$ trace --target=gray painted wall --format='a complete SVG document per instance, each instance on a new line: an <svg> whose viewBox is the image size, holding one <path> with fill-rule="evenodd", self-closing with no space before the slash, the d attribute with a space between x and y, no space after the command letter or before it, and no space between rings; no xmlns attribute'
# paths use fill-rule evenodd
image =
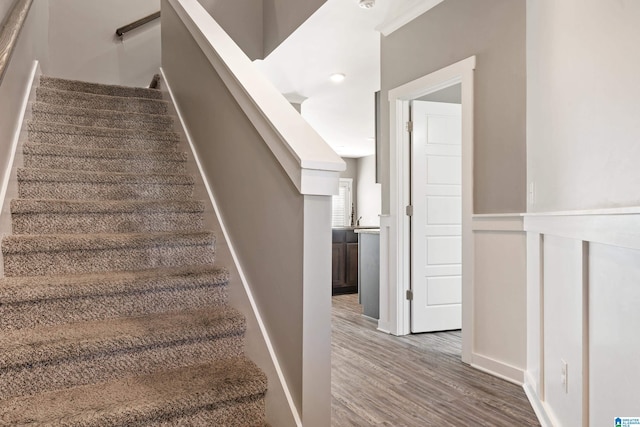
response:
<svg viewBox="0 0 640 427"><path fill-rule="evenodd" d="M474 191L474 213L523 212L526 208L526 157L525 134L526 107L525 42L525 0L447 0L388 36L381 39L382 136L381 151L382 211L389 214L389 116L388 91L401 85L473 55L477 56L477 67L475 72Z"/></svg>
<svg viewBox="0 0 640 427"><path fill-rule="evenodd" d="M527 2L528 103L527 112L528 131L528 180L535 185L535 203L529 205L529 210L534 212L639 206L640 158L640 85L637 71L640 66L640 51L637 46L640 39L640 2L632 0L621 0L613 2L585 2L578 0L537 0Z"/></svg>
<svg viewBox="0 0 640 427"><path fill-rule="evenodd" d="M0 3L0 23L4 19L7 13L13 2L9 1L5 1Z"/></svg>
<svg viewBox="0 0 640 427"><path fill-rule="evenodd" d="M320 7L327 1L325 0L263 0L264 18L263 24L264 28L264 55L266 56L271 52Z"/></svg>
<svg viewBox="0 0 640 427"><path fill-rule="evenodd" d="M303 341L303 254L304 200L256 130L171 7L163 1L162 30L162 65L191 134L207 180L219 206L221 215L269 334L296 406L302 409ZM327 255L329 251L330 240L327 236ZM331 288L327 285L327 299Z"/></svg>
<svg viewBox="0 0 640 427"><path fill-rule="evenodd" d="M263 2L254 0L198 0L211 15L244 52L251 60L264 58Z"/></svg>
<svg viewBox="0 0 640 427"><path fill-rule="evenodd" d="M114 35L117 28L160 10L160 0L111 0L107 2L95 0L55 0L49 2L49 47L51 59L50 74L59 77L88 81L136 86L147 86L160 66L160 30L159 21L154 21L125 35L122 42Z"/></svg>

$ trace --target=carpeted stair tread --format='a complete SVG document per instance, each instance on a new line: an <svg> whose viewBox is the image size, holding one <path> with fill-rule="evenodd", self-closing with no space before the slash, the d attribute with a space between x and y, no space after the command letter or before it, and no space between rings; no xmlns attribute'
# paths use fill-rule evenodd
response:
<svg viewBox="0 0 640 427"><path fill-rule="evenodd" d="M59 182L105 183L173 184L180 185L194 185L194 180L193 176L186 174L157 174L112 173L73 171L30 168L18 168L17 173L18 181Z"/></svg>
<svg viewBox="0 0 640 427"><path fill-rule="evenodd" d="M24 167L31 168L64 169L91 171L114 172L129 172L134 170L140 173L186 173L187 154L171 150L165 151L154 151L103 149L66 146L54 144L27 143L23 145Z"/></svg>
<svg viewBox="0 0 640 427"><path fill-rule="evenodd" d="M0 399L27 395L104 381L122 377L210 362L217 359L242 356L243 352L242 338L245 331L245 318L234 309L218 307L176 312L155 313L149 315L80 322L6 332L0 340Z"/></svg>
<svg viewBox="0 0 640 427"><path fill-rule="evenodd" d="M207 265L195 265L134 271L113 271L98 273L54 276L8 277L0 280L0 330L6 331L72 322L135 316L172 311L222 307L227 303L227 290L228 274L226 270Z"/></svg>
<svg viewBox="0 0 640 427"><path fill-rule="evenodd" d="M195 366L191 366L144 375L35 395L35 396L15 398L0 402L0 411L3 415L2 422L13 425L113 426L117 425L138 426L156 425L188 416L194 416L200 412L211 411L226 407L233 412L233 404L263 399L266 389L266 377L254 363L243 357L237 357ZM247 414L242 412L233 415L239 420L238 426L259 425L265 424L262 410Z"/></svg>
<svg viewBox="0 0 640 427"><path fill-rule="evenodd" d="M169 232L178 231L200 231L204 229L204 203L200 201L185 200L181 201L171 200L148 201L128 200L119 201L14 199L11 203L13 234L53 234L102 233Z"/></svg>
<svg viewBox="0 0 640 427"><path fill-rule="evenodd" d="M69 91L73 91L123 97L132 97L156 99L162 99L162 94L159 90L146 88L132 87L117 85L111 85L58 78L49 76L40 76L40 87Z"/></svg>
<svg viewBox="0 0 640 427"><path fill-rule="evenodd" d="M27 127L30 133L47 133L58 134L61 138L67 135L79 135L88 137L105 138L115 138L139 140L170 141L178 142L180 138L176 132L170 131L155 131L109 128L103 128L87 126L82 126L60 123L52 123L36 121L29 123Z"/></svg>
<svg viewBox="0 0 640 427"><path fill-rule="evenodd" d="M179 200L153 200L149 201L139 200L109 201L77 200L63 200L13 199L10 204L11 214L41 213L141 213L186 212L199 213L204 212L205 203L201 201L189 200L185 201Z"/></svg>
<svg viewBox="0 0 640 427"><path fill-rule="evenodd" d="M214 254L215 236L209 232L173 232L171 233L130 233L108 234L75 234L9 235L2 240L2 250L5 266L4 271L6 276L34 276L56 274L71 274L139 269L213 263L215 258Z"/></svg>
<svg viewBox="0 0 640 427"><path fill-rule="evenodd" d="M60 361L66 359L81 357L91 353L101 353L116 349L141 347L179 341L180 339L189 340L243 334L245 329L244 317L236 310L230 307L212 309L204 309L101 320L6 332L0 335L0 371L20 367L26 364Z"/></svg>
<svg viewBox="0 0 640 427"><path fill-rule="evenodd" d="M133 157L138 158L143 157L152 160L160 160L178 162L187 162L187 157L186 153L172 150L134 150L89 148L27 142L23 146L23 154L44 155L52 156L69 157L103 158L110 159L125 159Z"/></svg>
<svg viewBox="0 0 640 427"><path fill-rule="evenodd" d="M54 104L62 104L70 107L81 108L119 111L150 114L166 114L170 111L168 102L157 99L122 97L61 90L40 87L36 89L36 101Z"/></svg>
<svg viewBox="0 0 640 427"><path fill-rule="evenodd" d="M69 146L78 146L91 148L118 149L151 150L177 150L178 146L178 142L173 140L149 139L134 138L130 139L116 136L110 137L95 136L78 134L67 134L44 132L28 131L28 138L30 142L50 144L57 144Z"/></svg>
<svg viewBox="0 0 640 427"><path fill-rule="evenodd" d="M88 200L171 199L182 200L191 199L194 188L194 180L192 176L184 174L137 174L114 172L54 170L31 168L19 168L17 172L19 197L27 199L77 199Z"/></svg>
<svg viewBox="0 0 640 427"><path fill-rule="evenodd" d="M203 231L201 232L162 233L128 233L75 235L71 234L51 235L13 235L5 236L2 240L2 251L5 255L37 252L90 251L147 247L172 246L203 246L215 244L215 235L211 232Z"/></svg>
<svg viewBox="0 0 640 427"><path fill-rule="evenodd" d="M175 120L172 116L161 114L149 114L78 108L40 102L34 102L32 105L32 120L35 122L57 122L71 125L99 127L122 129L139 129L163 132L164 131L172 131Z"/></svg>
<svg viewBox="0 0 640 427"><path fill-rule="evenodd" d="M156 289L172 289L187 286L197 286L208 285L223 286L228 280L229 276L227 270L209 265L193 265L180 267L152 269L136 271L124 271L105 273L93 273L72 275L15 277L7 277L0 279L0 305L5 305L29 302L45 301L49 299L66 299L91 295L124 294Z"/></svg>

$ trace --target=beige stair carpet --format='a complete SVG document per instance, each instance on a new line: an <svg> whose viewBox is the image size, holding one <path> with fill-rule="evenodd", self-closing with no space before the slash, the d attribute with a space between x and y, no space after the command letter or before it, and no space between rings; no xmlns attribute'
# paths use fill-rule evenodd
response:
<svg viewBox="0 0 640 427"><path fill-rule="evenodd" d="M29 137L23 148L24 163L17 171L19 198L10 202L13 232L1 241L5 277L0 280L0 425L23 426L265 426L266 375L244 355L245 318L227 302L228 273L215 262L215 236L204 228L204 203L193 199L194 177L187 174L187 155L179 149L180 138L173 130L174 118L169 115L169 105L158 90L97 84L42 76L27 128Z"/></svg>

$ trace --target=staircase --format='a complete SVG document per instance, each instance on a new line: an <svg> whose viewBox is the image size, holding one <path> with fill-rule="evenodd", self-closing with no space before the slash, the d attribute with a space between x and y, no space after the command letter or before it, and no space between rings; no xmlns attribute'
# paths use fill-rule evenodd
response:
<svg viewBox="0 0 640 427"><path fill-rule="evenodd" d="M107 426L265 426L264 405L266 378L256 365L243 355L244 317L227 303L228 272L214 265L215 236L204 229L204 203L193 199L194 178L186 173L187 157L179 148L179 136L174 132L168 104L157 90L112 86L41 77L28 128L29 139L23 146L24 165L17 172L19 198L11 201L13 234L2 238L5 277L0 280L0 425Z"/></svg>

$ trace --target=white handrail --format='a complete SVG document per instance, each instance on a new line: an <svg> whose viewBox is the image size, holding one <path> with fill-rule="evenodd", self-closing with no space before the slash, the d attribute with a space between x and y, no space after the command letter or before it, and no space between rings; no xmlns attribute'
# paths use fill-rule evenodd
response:
<svg viewBox="0 0 640 427"><path fill-rule="evenodd" d="M346 164L312 128L253 64L236 44L202 6L197 0L168 0L170 4L188 29L211 64L222 79L238 103L269 147L301 194L314 195L337 195L339 172L345 170Z"/></svg>

